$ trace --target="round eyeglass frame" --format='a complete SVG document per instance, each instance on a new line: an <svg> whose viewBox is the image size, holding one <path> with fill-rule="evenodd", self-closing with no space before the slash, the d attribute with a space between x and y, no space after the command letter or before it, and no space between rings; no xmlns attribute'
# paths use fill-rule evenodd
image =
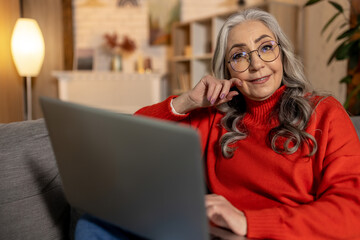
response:
<svg viewBox="0 0 360 240"><path fill-rule="evenodd" d="M228 62L233 70L240 73L245 72L250 67L251 63L251 53L256 52L257 52L257 55L262 61L267 62L272 62L276 60L279 56L280 55L281 47L280 43L279 43L275 41L267 41L263 43L258 47L258 49L253 50L249 52L247 52L247 54L249 57L249 62L248 66L245 70L239 71L234 68L230 57L230 61L229 59ZM279 51L278 55L272 60L270 61L263 60L260 55L259 52L260 47L266 43L268 42L274 42L276 43L275 46L280 48ZM236 53L231 56L233 56L237 53L236 51Z"/></svg>

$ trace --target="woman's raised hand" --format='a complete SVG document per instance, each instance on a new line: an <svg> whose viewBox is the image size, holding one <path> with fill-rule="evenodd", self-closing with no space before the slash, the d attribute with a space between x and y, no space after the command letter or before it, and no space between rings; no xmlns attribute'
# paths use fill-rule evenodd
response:
<svg viewBox="0 0 360 240"><path fill-rule="evenodd" d="M242 84L241 79L233 78L229 80L222 79L222 80L216 78L210 75L207 75L200 80L194 88L187 92L181 95L173 100L173 106L178 113L185 113L197 108L208 107L212 105L216 106L232 100L233 97L239 94L237 91L230 91L231 87L236 86L241 86Z"/></svg>

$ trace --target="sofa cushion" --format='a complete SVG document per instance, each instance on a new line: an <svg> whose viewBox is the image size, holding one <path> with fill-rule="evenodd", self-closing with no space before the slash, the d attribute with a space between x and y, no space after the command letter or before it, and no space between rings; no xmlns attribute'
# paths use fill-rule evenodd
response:
<svg viewBox="0 0 360 240"><path fill-rule="evenodd" d="M60 178L44 121L40 120L17 122L6 124L0 124L0 239L68 239L70 208L66 201L62 190Z"/></svg>

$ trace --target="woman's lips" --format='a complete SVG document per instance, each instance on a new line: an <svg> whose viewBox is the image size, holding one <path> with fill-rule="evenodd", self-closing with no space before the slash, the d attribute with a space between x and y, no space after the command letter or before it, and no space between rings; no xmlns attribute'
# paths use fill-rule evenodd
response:
<svg viewBox="0 0 360 240"><path fill-rule="evenodd" d="M251 80L247 81L254 84L260 84L264 83L268 81L271 75L267 75L269 76L266 76L259 78Z"/></svg>

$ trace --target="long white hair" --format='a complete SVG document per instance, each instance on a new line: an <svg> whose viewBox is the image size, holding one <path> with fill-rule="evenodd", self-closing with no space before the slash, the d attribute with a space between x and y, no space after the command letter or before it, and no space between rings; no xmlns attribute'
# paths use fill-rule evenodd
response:
<svg viewBox="0 0 360 240"><path fill-rule="evenodd" d="M305 142L312 151L308 155L313 155L317 149L317 144L315 139L312 135L308 134L305 130L313 111L314 107L310 98L314 92L310 83L305 76L302 63L296 57L292 45L274 17L270 14L260 9L248 9L241 12L234 14L228 18L222 27L218 35L215 51L212 60L212 67L213 75L219 79L231 79L230 73L227 67L227 62L225 58L228 36L231 29L238 24L248 21L260 21L273 33L281 47L281 56L283 67L283 75L282 84L286 85L286 89L274 113L278 116L280 124L269 132L269 137L270 143L273 150L279 153L286 153L290 154L296 152L299 147ZM226 113L222 120L222 125L228 132L221 137L220 142L223 155L228 158L232 157L234 149L228 146L239 140L246 138L246 128L239 129L240 123L246 112L246 106L242 94L241 93L231 101L225 104L220 105L217 109ZM276 143L279 137L284 137L289 141L285 141L284 147L279 148ZM289 146L292 142L292 147Z"/></svg>

